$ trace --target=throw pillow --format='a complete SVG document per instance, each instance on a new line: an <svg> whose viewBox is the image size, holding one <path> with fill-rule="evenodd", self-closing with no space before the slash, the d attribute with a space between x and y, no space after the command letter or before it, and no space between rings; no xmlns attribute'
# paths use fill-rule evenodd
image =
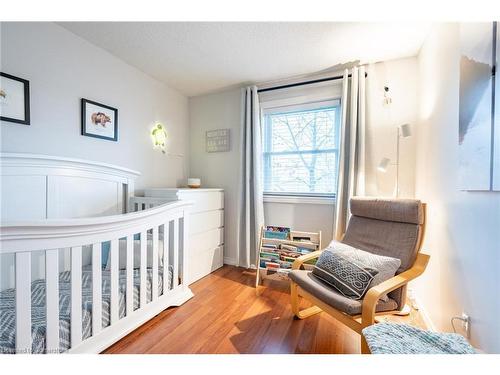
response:
<svg viewBox="0 0 500 375"><path fill-rule="evenodd" d="M323 251L313 269L312 273L318 278L332 286L345 296L354 299L362 299L374 277L378 272L377 270L364 266L354 261L344 254L339 252L327 251Z"/></svg>
<svg viewBox="0 0 500 375"><path fill-rule="evenodd" d="M373 279L369 287L369 289L391 278L395 275L401 264L401 259L374 254L348 245L334 240L329 245L325 251L339 252L347 256L351 259L367 267L378 270L377 274ZM380 299L386 302L388 301L387 295L383 295Z"/></svg>

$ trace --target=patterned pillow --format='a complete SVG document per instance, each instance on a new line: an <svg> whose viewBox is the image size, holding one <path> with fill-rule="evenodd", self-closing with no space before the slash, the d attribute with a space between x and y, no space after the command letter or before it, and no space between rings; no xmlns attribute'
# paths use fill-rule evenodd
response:
<svg viewBox="0 0 500 375"><path fill-rule="evenodd" d="M343 243L333 240L325 251L336 252L343 254L359 264L379 271L370 284L369 289L393 277L401 265L401 259L374 254L363 250L358 249ZM380 299L387 302L388 300L387 295L383 295Z"/></svg>
<svg viewBox="0 0 500 375"><path fill-rule="evenodd" d="M355 299L362 299L374 277L378 272L377 270L364 266L351 259L346 255L339 252L323 251L313 269L312 273L321 280L332 286L344 296Z"/></svg>

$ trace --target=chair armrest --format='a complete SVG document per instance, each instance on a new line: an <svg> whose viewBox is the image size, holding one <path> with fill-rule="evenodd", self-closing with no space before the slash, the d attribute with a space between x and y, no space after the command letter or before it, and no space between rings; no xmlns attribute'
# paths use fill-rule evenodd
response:
<svg viewBox="0 0 500 375"><path fill-rule="evenodd" d="M413 266L409 269L369 289L363 299L362 306L362 320L363 326L367 326L373 324L374 320L376 305L381 296L401 287L422 274L425 270L430 258L428 254L419 253L415 261Z"/></svg>
<svg viewBox="0 0 500 375"><path fill-rule="evenodd" d="M323 250L318 250L308 254L300 256L301 257L296 258L292 265L292 270L296 270L301 268L301 267L305 262L319 257Z"/></svg>

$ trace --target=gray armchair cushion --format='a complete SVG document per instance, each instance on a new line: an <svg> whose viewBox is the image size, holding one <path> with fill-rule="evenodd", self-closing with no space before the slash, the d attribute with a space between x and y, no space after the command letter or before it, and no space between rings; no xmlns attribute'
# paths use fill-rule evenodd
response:
<svg viewBox="0 0 500 375"><path fill-rule="evenodd" d="M388 199L359 197L355 197L350 200L350 210L352 215L380 220L414 224L423 224L424 217L423 208L421 201L413 199Z"/></svg>
<svg viewBox="0 0 500 375"><path fill-rule="evenodd" d="M417 252L417 245L419 234L419 226L414 224L401 223L397 222L390 222L356 216L352 216L345 234L341 242L373 254L391 257L400 259L401 264L396 273L400 273L411 267L415 260Z"/></svg>
<svg viewBox="0 0 500 375"><path fill-rule="evenodd" d="M383 199L354 197L350 202L351 217L344 236L342 242L354 247L374 254L401 259L401 264L396 273L404 272L412 266L416 258L421 227L418 225L424 223L424 212L422 203L418 200L408 199ZM406 287L404 286L388 294L397 301L398 305L402 308L406 297Z"/></svg>
<svg viewBox="0 0 500 375"><path fill-rule="evenodd" d="M299 285L304 290L311 294L323 302L337 310L344 312L350 315L356 315L361 314L362 308L362 301L352 299L344 296L337 291L332 287L330 287L313 275L311 271L301 270L294 270L289 273L290 279ZM377 312L381 312L395 310L398 308L398 304L392 299L390 299L386 302L379 300L376 309Z"/></svg>

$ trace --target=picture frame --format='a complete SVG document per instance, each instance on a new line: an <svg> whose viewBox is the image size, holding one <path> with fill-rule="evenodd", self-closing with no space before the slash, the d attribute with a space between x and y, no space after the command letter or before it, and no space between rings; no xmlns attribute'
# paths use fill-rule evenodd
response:
<svg viewBox="0 0 500 375"><path fill-rule="evenodd" d="M226 152L230 151L230 129L218 129L206 131L206 152L210 153L219 152Z"/></svg>
<svg viewBox="0 0 500 375"><path fill-rule="evenodd" d="M25 125L30 125L30 86L28 80L2 72L0 72L0 121L10 122Z"/></svg>
<svg viewBox="0 0 500 375"><path fill-rule="evenodd" d="M100 103L83 98L81 100L81 135L107 140L114 141L118 141L118 109L101 103Z"/></svg>
<svg viewBox="0 0 500 375"><path fill-rule="evenodd" d="M459 189L463 191L500 191L500 144L500 139L497 129L500 125L498 114L500 108L498 98L498 81L495 77L495 72L498 59L498 43L499 35L497 22L473 22L469 23L461 23L459 28L460 64L459 99L459 127L458 150L459 162L458 177Z"/></svg>

